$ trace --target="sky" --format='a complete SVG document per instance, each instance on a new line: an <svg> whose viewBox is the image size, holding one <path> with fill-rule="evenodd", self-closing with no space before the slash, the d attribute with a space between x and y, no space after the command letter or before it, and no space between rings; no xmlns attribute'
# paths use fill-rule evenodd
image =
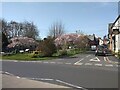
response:
<svg viewBox="0 0 120 90"><path fill-rule="evenodd" d="M49 29L52 24L57 21L58 22L62 22L62 24L64 24L65 29L65 33L76 33L76 30L79 30L85 33L86 34L90 34L90 35L95 34L99 37L102 37L107 34L108 30L108 23L114 22L118 15L118 3L116 2L3 2L2 5L2 13L0 16L0 18L4 18L8 22L12 20L19 22L24 22L25 20L29 21L33 21L34 23L37 27L39 31L39 35L41 38L45 38L48 34L49 36Z"/></svg>

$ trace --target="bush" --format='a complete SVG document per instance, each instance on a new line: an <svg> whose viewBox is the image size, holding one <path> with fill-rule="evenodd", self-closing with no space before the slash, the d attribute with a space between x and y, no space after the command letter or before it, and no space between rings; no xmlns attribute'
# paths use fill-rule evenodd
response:
<svg viewBox="0 0 120 90"><path fill-rule="evenodd" d="M40 42L39 46L37 48L38 51L41 51L42 55L45 56L52 56L54 52L55 54L57 50L55 44L54 43L54 39L49 37L50 38L47 38Z"/></svg>
<svg viewBox="0 0 120 90"><path fill-rule="evenodd" d="M67 51L65 50L59 50L58 52L59 56L63 56L67 55Z"/></svg>
<svg viewBox="0 0 120 90"><path fill-rule="evenodd" d="M36 58L43 57L43 54L39 51L33 51L33 53L31 55L32 58Z"/></svg>

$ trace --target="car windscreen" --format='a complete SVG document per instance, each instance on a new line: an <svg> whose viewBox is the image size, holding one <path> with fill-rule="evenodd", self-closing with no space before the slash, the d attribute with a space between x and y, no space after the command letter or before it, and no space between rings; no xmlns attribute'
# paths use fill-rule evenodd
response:
<svg viewBox="0 0 120 90"><path fill-rule="evenodd" d="M98 46L98 50L103 50L104 48L104 46Z"/></svg>

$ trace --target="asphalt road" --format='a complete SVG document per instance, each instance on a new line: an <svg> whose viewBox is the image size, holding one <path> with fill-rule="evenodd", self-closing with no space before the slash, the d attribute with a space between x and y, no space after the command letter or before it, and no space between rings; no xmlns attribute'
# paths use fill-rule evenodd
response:
<svg viewBox="0 0 120 90"><path fill-rule="evenodd" d="M94 54L90 54L81 54L77 55L74 57L70 58L66 57L54 60L40 61L8 61L10 60L4 61L2 63L2 71L6 72L16 76L23 77L29 79L37 80L38 81L49 82L49 83L61 85L74 88L82 88L80 87L87 88L118 88L118 70L119 64L118 66L118 61L115 57L111 56L105 56L107 57L101 56L97 56L97 58Z"/></svg>

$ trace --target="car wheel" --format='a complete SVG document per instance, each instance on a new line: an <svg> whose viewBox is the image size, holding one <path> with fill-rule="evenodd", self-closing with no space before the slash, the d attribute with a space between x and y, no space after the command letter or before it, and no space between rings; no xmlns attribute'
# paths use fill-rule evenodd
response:
<svg viewBox="0 0 120 90"><path fill-rule="evenodd" d="M97 53L94 55L97 56Z"/></svg>

